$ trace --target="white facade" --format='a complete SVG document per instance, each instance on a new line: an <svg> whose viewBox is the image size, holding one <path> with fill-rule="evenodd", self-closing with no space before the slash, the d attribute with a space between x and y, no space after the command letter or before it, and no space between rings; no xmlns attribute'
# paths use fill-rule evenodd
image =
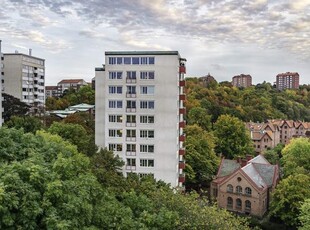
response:
<svg viewBox="0 0 310 230"><path fill-rule="evenodd" d="M4 110L3 111L2 102L3 98L2 96L2 92L4 88L3 87L3 73L4 75L3 70L3 56L1 48L1 42L2 42L0 39L0 128L2 125L3 121L2 114Z"/></svg>
<svg viewBox="0 0 310 230"><path fill-rule="evenodd" d="M43 108L45 101L45 63L44 59L39 58L28 55L17 53L9 53L4 55L4 76L5 88L4 92L11 95L32 106L33 112L39 112L36 110Z"/></svg>
<svg viewBox="0 0 310 230"><path fill-rule="evenodd" d="M162 180L174 187L182 187L184 180L183 171L184 167L183 156L185 151L183 147L184 136L183 132L184 124L183 116L185 111L184 102L185 96L183 92L185 67L184 65L185 59L181 59L178 52L174 51L166 52L155 51L145 52L105 52L105 68L96 68L96 144L101 147L105 147L122 157L125 164L123 171L125 176L129 173L136 173L141 176L152 175L158 180Z"/></svg>

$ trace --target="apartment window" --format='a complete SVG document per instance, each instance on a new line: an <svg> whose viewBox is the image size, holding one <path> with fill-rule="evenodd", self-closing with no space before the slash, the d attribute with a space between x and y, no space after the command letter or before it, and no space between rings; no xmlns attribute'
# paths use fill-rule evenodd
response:
<svg viewBox="0 0 310 230"><path fill-rule="evenodd" d="M141 57L140 62L141 64L145 65L150 64L151 65L155 64L155 57Z"/></svg>
<svg viewBox="0 0 310 230"><path fill-rule="evenodd" d="M155 76L155 72L153 71L141 71L140 74L140 79L145 80L149 80L147 79L151 80L154 80Z"/></svg>
<svg viewBox="0 0 310 230"><path fill-rule="evenodd" d="M141 64L146 64L144 65L148 64L148 58L146 57L141 57Z"/></svg>
<svg viewBox="0 0 310 230"><path fill-rule="evenodd" d="M126 147L126 151L129 152L136 152L136 144L127 144Z"/></svg>
<svg viewBox="0 0 310 230"><path fill-rule="evenodd" d="M118 79L118 80L122 79L122 72L109 72L109 79L111 80Z"/></svg>
<svg viewBox="0 0 310 230"><path fill-rule="evenodd" d="M116 57L109 57L109 63L110 65L114 65L118 62L116 62Z"/></svg>
<svg viewBox="0 0 310 230"><path fill-rule="evenodd" d="M230 197L228 197L227 200L227 206L228 208L232 208L233 206L233 199Z"/></svg>
<svg viewBox="0 0 310 230"><path fill-rule="evenodd" d="M127 71L126 74L127 79L136 79L136 71Z"/></svg>
<svg viewBox="0 0 310 230"><path fill-rule="evenodd" d="M132 64L137 65L141 64L140 63L139 60L141 59L138 57L132 57Z"/></svg>
<svg viewBox="0 0 310 230"><path fill-rule="evenodd" d="M134 158L127 158L126 161L126 165L129 166L136 166L136 159Z"/></svg>
<svg viewBox="0 0 310 230"><path fill-rule="evenodd" d="M140 167L154 167L154 160L152 159L140 159Z"/></svg>
<svg viewBox="0 0 310 230"><path fill-rule="evenodd" d="M127 129L126 132L126 137L129 138L136 138L136 130L131 129Z"/></svg>
<svg viewBox="0 0 310 230"><path fill-rule="evenodd" d="M230 184L228 184L227 187L227 192L231 192L232 194L233 190L233 186Z"/></svg>
<svg viewBox="0 0 310 230"><path fill-rule="evenodd" d="M140 108L143 109L154 109L154 101L140 101Z"/></svg>
<svg viewBox="0 0 310 230"><path fill-rule="evenodd" d="M236 193L241 194L242 194L242 187L241 186L237 186L236 189Z"/></svg>
<svg viewBox="0 0 310 230"><path fill-rule="evenodd" d="M124 64L129 65L131 64L131 57L124 57Z"/></svg>
<svg viewBox="0 0 310 230"><path fill-rule="evenodd" d="M148 124L154 123L154 116L143 115L141 116L140 117L140 123L146 123L144 124L150 123Z"/></svg>
<svg viewBox="0 0 310 230"><path fill-rule="evenodd" d="M120 100L109 100L109 108L122 108L122 101Z"/></svg>
<svg viewBox="0 0 310 230"><path fill-rule="evenodd" d="M114 123L122 123L122 115L109 115L109 122Z"/></svg>
<svg viewBox="0 0 310 230"><path fill-rule="evenodd" d="M127 115L126 118L126 123L136 123L136 115Z"/></svg>
<svg viewBox="0 0 310 230"><path fill-rule="evenodd" d="M251 196L252 192L251 188L247 187L245 189L245 195L250 196Z"/></svg>
<svg viewBox="0 0 310 230"><path fill-rule="evenodd" d="M241 209L242 207L242 203L241 199L237 198L239 199L236 199L236 209Z"/></svg>
<svg viewBox="0 0 310 230"><path fill-rule="evenodd" d="M149 57L148 60L148 64L152 65L155 64L155 57Z"/></svg>
<svg viewBox="0 0 310 230"><path fill-rule="evenodd" d="M121 57L117 57L117 63L118 65L122 64L122 62L123 58Z"/></svg>
<svg viewBox="0 0 310 230"><path fill-rule="evenodd" d="M109 86L109 94L122 94L122 86Z"/></svg>
<svg viewBox="0 0 310 230"><path fill-rule="evenodd" d="M122 151L122 144L109 144L109 150L112 151Z"/></svg>
<svg viewBox="0 0 310 230"><path fill-rule="evenodd" d="M147 145L143 144L141 145L140 146L140 152L143 153L154 153L154 145Z"/></svg>
<svg viewBox="0 0 310 230"><path fill-rule="evenodd" d="M109 137L122 137L122 130L118 129L109 129Z"/></svg>
<svg viewBox="0 0 310 230"><path fill-rule="evenodd" d="M154 130L140 130L140 138L154 138Z"/></svg>
<svg viewBox="0 0 310 230"><path fill-rule="evenodd" d="M153 86L140 86L140 93L143 94L150 95L154 95L154 91L155 87Z"/></svg>
<svg viewBox="0 0 310 230"><path fill-rule="evenodd" d="M132 100L127 100L126 103L126 108L129 109L136 109L136 101Z"/></svg>
<svg viewBox="0 0 310 230"><path fill-rule="evenodd" d="M127 86L127 94L136 94L136 86Z"/></svg>
<svg viewBox="0 0 310 230"><path fill-rule="evenodd" d="M154 178L154 174L152 173L139 173L139 178L141 179L147 177L149 177Z"/></svg>

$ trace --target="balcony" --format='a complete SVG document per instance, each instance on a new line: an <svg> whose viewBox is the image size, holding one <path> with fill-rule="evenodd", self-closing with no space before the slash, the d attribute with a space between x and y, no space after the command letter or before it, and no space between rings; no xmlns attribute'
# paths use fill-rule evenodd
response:
<svg viewBox="0 0 310 230"><path fill-rule="evenodd" d="M185 75L186 71L186 67L184 66L180 66L179 69L179 73L184 73Z"/></svg>
<svg viewBox="0 0 310 230"><path fill-rule="evenodd" d="M185 128L186 124L185 121L180 121L179 124L179 128Z"/></svg>
<svg viewBox="0 0 310 230"><path fill-rule="evenodd" d="M185 149L179 149L179 155L180 155L184 156L185 154Z"/></svg>
<svg viewBox="0 0 310 230"><path fill-rule="evenodd" d="M126 97L129 98L136 98L136 93L126 93Z"/></svg>
<svg viewBox="0 0 310 230"><path fill-rule="evenodd" d="M185 174L180 174L179 177L179 183L184 183L185 181Z"/></svg>
<svg viewBox="0 0 310 230"><path fill-rule="evenodd" d="M179 83L180 88L181 87L185 87L185 80L181 80Z"/></svg>
<svg viewBox="0 0 310 230"><path fill-rule="evenodd" d="M126 122L126 127L136 127L136 123L134 123Z"/></svg>
<svg viewBox="0 0 310 230"><path fill-rule="evenodd" d="M134 151L126 151L126 156L136 156L136 152Z"/></svg>
<svg viewBox="0 0 310 230"><path fill-rule="evenodd" d="M136 166L134 166L126 165L126 170L128 170L135 171L136 170Z"/></svg>
<svg viewBox="0 0 310 230"><path fill-rule="evenodd" d="M179 169L185 169L185 162L184 161L180 161L179 164Z"/></svg>
<svg viewBox="0 0 310 230"><path fill-rule="evenodd" d="M126 137L126 141L136 141L136 137Z"/></svg>
<svg viewBox="0 0 310 230"><path fill-rule="evenodd" d="M136 112L136 108L126 108L126 112Z"/></svg>
<svg viewBox="0 0 310 230"><path fill-rule="evenodd" d="M179 140L180 142L184 142L186 139L185 135L184 134L179 136Z"/></svg>
<svg viewBox="0 0 310 230"><path fill-rule="evenodd" d="M186 113L186 108L180 108L179 111L179 113L185 115Z"/></svg>
<svg viewBox="0 0 310 230"><path fill-rule="evenodd" d="M185 98L185 94L181 94L180 96L179 94L179 99L180 101L184 101L186 97Z"/></svg>
<svg viewBox="0 0 310 230"><path fill-rule="evenodd" d="M136 79L126 78L126 83L136 83L138 81Z"/></svg>

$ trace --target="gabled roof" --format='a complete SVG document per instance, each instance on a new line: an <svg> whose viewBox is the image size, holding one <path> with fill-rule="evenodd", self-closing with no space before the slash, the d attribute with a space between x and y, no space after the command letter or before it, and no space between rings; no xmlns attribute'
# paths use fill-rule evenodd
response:
<svg viewBox="0 0 310 230"><path fill-rule="evenodd" d="M239 163L236 160L222 159L220 167L218 172L217 177L223 177L228 175L232 173L241 167Z"/></svg>
<svg viewBox="0 0 310 230"><path fill-rule="evenodd" d="M59 88L56 86L45 86L45 90L56 90Z"/></svg>
<svg viewBox="0 0 310 230"><path fill-rule="evenodd" d="M259 155L254 158L248 161L248 163L255 163L266 164L270 165L270 163L265 159L266 158L261 155Z"/></svg>
<svg viewBox="0 0 310 230"><path fill-rule="evenodd" d="M82 79L65 79L61 80L58 84L64 84L71 83L75 83L86 82Z"/></svg>
<svg viewBox="0 0 310 230"><path fill-rule="evenodd" d="M251 139L254 140L260 140L265 136L267 135L271 140L273 139L272 136L272 131L251 131Z"/></svg>

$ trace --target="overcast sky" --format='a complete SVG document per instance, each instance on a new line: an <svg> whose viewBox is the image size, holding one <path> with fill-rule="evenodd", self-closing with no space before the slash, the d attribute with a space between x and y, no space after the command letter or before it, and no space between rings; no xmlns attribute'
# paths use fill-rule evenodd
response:
<svg viewBox="0 0 310 230"><path fill-rule="evenodd" d="M21 53L28 53L28 49L32 47L32 55L46 60L46 85L52 85L65 78L83 78L88 81L95 75L94 68L104 64L104 52L120 50L176 50L180 52L181 56L187 59L187 77L200 77L210 73L219 81L231 81L232 77L242 73L252 75L254 85L265 81L273 83L278 73L287 72L299 72L301 79L301 84L310 84L310 0L159 0L0 0L0 36L3 52L13 52L17 50Z"/></svg>

